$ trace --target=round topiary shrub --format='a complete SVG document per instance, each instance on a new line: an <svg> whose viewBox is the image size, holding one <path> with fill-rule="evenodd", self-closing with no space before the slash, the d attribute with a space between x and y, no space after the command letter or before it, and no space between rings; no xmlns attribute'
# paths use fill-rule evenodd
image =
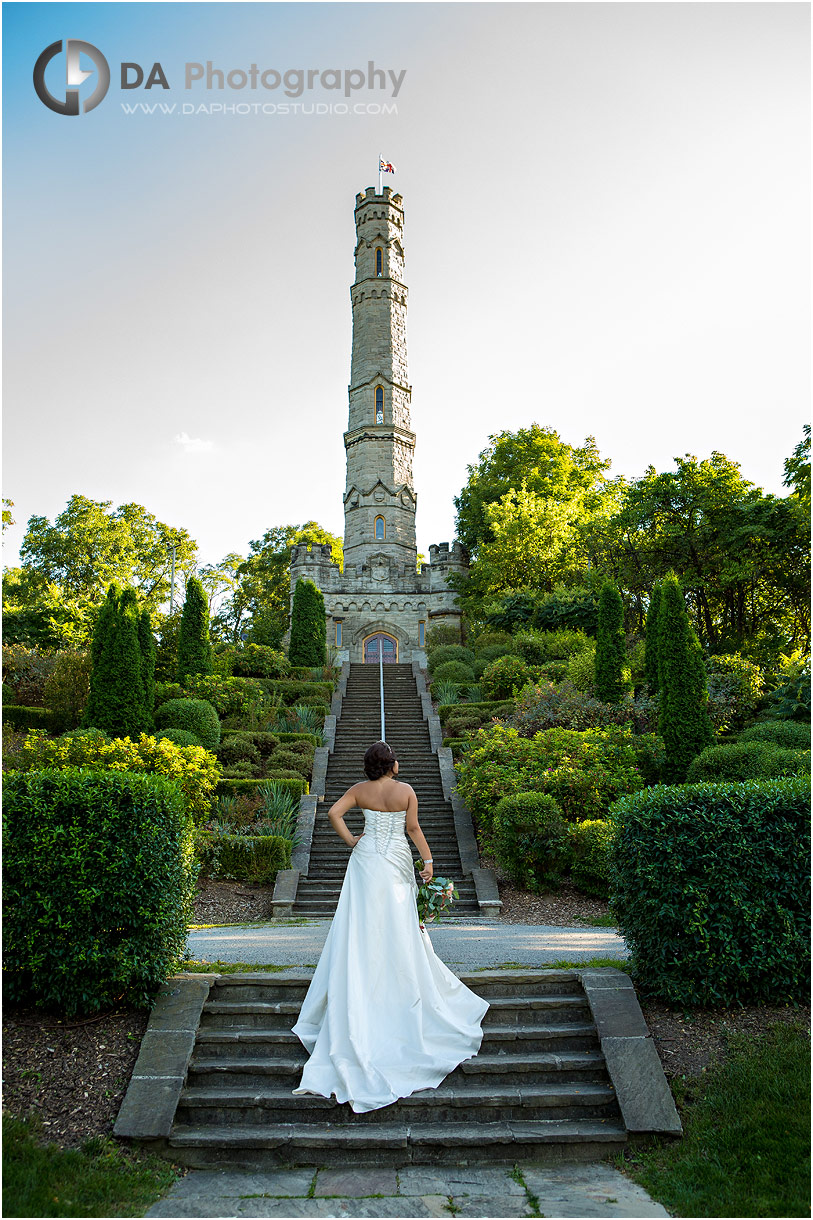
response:
<svg viewBox="0 0 813 1220"><path fill-rule="evenodd" d="M569 825L573 858L571 866L571 879L582 892L604 898L608 897L611 855L615 832L613 823L604 819L588 819Z"/></svg>
<svg viewBox="0 0 813 1220"><path fill-rule="evenodd" d="M475 679L474 670L468 665L458 660L449 660L438 666L433 675L433 684L444 682L452 682L465 686L473 683Z"/></svg>
<svg viewBox="0 0 813 1220"><path fill-rule="evenodd" d="M285 748L279 748L269 757L268 765L275 770L291 770L307 778L310 774L312 766L312 758Z"/></svg>
<svg viewBox="0 0 813 1220"><path fill-rule="evenodd" d="M611 906L631 953L636 985L645 993L673 1005L783 1004L807 998L810 984L809 906L810 902L810 790L808 780L797 778L733 783L658 786L621 798L610 809L616 832L610 871Z"/></svg>
<svg viewBox="0 0 813 1220"><path fill-rule="evenodd" d="M471 668L474 661L474 653L469 649L460 645L442 645L433 649L428 657L428 667L430 674L435 675L438 668L449 662L459 662Z"/></svg>
<svg viewBox="0 0 813 1220"><path fill-rule="evenodd" d="M174 968L185 947L197 869L193 854L193 827L178 785L162 776L69 768L7 774L4 786L4 996L13 1003L31 1004L69 1017L129 1004L146 1005Z"/></svg>
<svg viewBox="0 0 813 1220"><path fill-rule="evenodd" d="M229 766L242 761L248 762L253 766L259 766L261 759L260 751L256 744L247 736L227 736L221 742L217 750L218 759L222 764Z"/></svg>
<svg viewBox="0 0 813 1220"><path fill-rule="evenodd" d="M495 854L498 861L516 883L534 892L541 892L556 886L569 861L570 855L570 839L561 809L553 797L546 793L527 791L504 797L497 805L493 816L492 837Z"/></svg>
<svg viewBox="0 0 813 1220"><path fill-rule="evenodd" d="M738 742L761 741L766 741L786 749L810 749L811 743L811 725L801 722L788 720L782 721L761 721L740 732Z"/></svg>
<svg viewBox="0 0 813 1220"><path fill-rule="evenodd" d="M531 680L532 676L527 664L518 656L505 656L494 661L485 669L480 681L486 700L495 700L513 697Z"/></svg>
<svg viewBox="0 0 813 1220"><path fill-rule="evenodd" d="M687 774L687 783L752 780L803 775L810 771L810 751L785 749L770 742L756 740L708 747L691 762Z"/></svg>
<svg viewBox="0 0 813 1220"><path fill-rule="evenodd" d="M158 728L173 728L184 729L194 734L207 750L216 751L220 741L220 723L216 712L212 704L202 699L180 698L169 700L161 705L155 713L155 723Z"/></svg>
<svg viewBox="0 0 813 1220"><path fill-rule="evenodd" d="M201 746L201 741L195 734L187 730L181 729L156 730L155 736L159 739L166 739L179 746Z"/></svg>
<svg viewBox="0 0 813 1220"><path fill-rule="evenodd" d="M86 739L102 741L106 742L112 740L103 730L96 728L77 728L64 733L60 735L61 739Z"/></svg>

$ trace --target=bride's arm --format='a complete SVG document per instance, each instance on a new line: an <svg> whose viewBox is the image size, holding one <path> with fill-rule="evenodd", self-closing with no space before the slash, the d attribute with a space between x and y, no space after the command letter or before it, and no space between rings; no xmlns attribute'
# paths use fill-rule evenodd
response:
<svg viewBox="0 0 813 1220"><path fill-rule="evenodd" d="M410 795L407 808L405 828L407 833L412 840L424 861L429 861L419 875L425 881L431 880L433 873L433 866L431 860L431 853L418 821L418 804L416 795L410 786Z"/></svg>
<svg viewBox="0 0 813 1220"><path fill-rule="evenodd" d="M344 816L349 810L356 807L356 784L334 803L328 812L328 818L333 828L346 844L352 848L357 844L361 836L354 836L344 822Z"/></svg>

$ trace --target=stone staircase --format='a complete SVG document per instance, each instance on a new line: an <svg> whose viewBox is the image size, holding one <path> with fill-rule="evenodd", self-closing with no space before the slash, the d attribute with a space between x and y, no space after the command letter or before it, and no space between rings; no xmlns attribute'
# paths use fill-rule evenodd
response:
<svg viewBox="0 0 813 1220"><path fill-rule="evenodd" d="M334 749L328 763L325 797L317 809L307 876L299 879L293 914L312 917L333 917L351 850L341 841L328 822L327 810L351 785L364 780L363 759L366 749L381 738L379 670L377 665L353 664L350 668L340 719L337 723ZM437 757L431 750L428 726L423 716L415 678L410 665L387 665L383 666L386 738L399 760L399 778L412 785L418 798L419 820L432 853L435 874L454 879L460 896L453 909L455 915L470 916L480 914L473 878L463 875L451 803L445 801ZM363 814L355 809L346 816L346 823L355 835L363 830Z"/></svg>
<svg viewBox="0 0 813 1220"><path fill-rule="evenodd" d="M346 1165L350 1156L354 1166L419 1164L514 1163L524 1160L595 1160L622 1149L628 1139L585 992L575 971L484 971L459 976L491 1005L483 1021L484 1038L479 1055L461 1064L438 1088L420 1091L385 1108L355 1115L349 1105L313 1096L293 1097L307 1054L291 1030L310 981L310 973L225 975L215 979L203 1007L191 1059L170 1132L165 1155L192 1167L259 1168L281 1165Z"/></svg>

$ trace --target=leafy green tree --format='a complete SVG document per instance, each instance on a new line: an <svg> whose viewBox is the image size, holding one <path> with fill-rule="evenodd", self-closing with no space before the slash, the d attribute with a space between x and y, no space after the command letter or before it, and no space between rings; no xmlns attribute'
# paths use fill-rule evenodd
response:
<svg viewBox="0 0 813 1220"><path fill-rule="evenodd" d="M596 696L602 703L617 704L622 701L626 688L624 672L626 661L626 645L624 627L623 603L618 590L613 582L608 580L602 587L599 600L595 661Z"/></svg>
<svg viewBox="0 0 813 1220"><path fill-rule="evenodd" d="M187 676L197 674L209 674L213 672L212 649L209 637L209 618L208 603L205 591L200 581L192 576L187 582L185 599L181 621L178 645L177 679L182 683Z"/></svg>
<svg viewBox="0 0 813 1220"><path fill-rule="evenodd" d="M85 646L91 636L96 613L111 582L134 587L153 614L169 598L169 548L174 545L178 571L193 572L196 544L185 531L163 524L139 504L125 504L113 510L112 502L98 502L76 494L52 523L43 516L30 517L21 549L22 566L16 579L4 583L4 613L10 617L13 638L48 647Z"/></svg>
<svg viewBox="0 0 813 1220"><path fill-rule="evenodd" d="M809 521L811 509L811 427L809 423L803 426L803 439L795 448L792 456L785 460L783 484L791 488L799 503L800 508L805 517Z"/></svg>
<svg viewBox="0 0 813 1220"><path fill-rule="evenodd" d="M654 695L658 690L658 619L661 591L659 583L654 583L650 596L647 611L645 627L645 650L644 667L646 683L650 694Z"/></svg>
<svg viewBox="0 0 813 1220"><path fill-rule="evenodd" d="M14 502L6 498L2 498L2 532L5 533L6 529L12 526L16 523L12 516L11 510L14 506Z"/></svg>
<svg viewBox="0 0 813 1220"><path fill-rule="evenodd" d="M600 507L609 461L601 459L593 437L587 437L583 447L575 448L562 441L555 430L533 423L530 428L503 432L489 437L489 446L481 452L476 463L468 467L468 481L455 501L457 511L456 534L475 559L481 545L496 541L495 526L499 524L499 517L489 517L487 507L498 503L511 492L516 494L523 485L535 504L546 502L550 505L581 505L587 515Z"/></svg>
<svg viewBox="0 0 813 1220"><path fill-rule="evenodd" d="M127 736L134 739L151 728L151 719L145 707L139 642L138 611L135 592L131 589L120 592L114 584L109 591L103 610L98 617L91 650L92 666L89 697L83 720L83 725L101 729L113 737Z"/></svg>
<svg viewBox="0 0 813 1220"><path fill-rule="evenodd" d="M690 454L675 459L676 470L659 473L652 467L626 489L623 505L600 532L590 534L588 542L600 568L611 571L637 613L636 629L642 629L648 592L670 569L677 574L685 591L694 629L711 652L743 651L763 664L770 664L770 657L798 646L810 651L810 607L809 522L803 522L794 496L782 499L766 494L742 477L739 465L717 451L702 461Z"/></svg>
<svg viewBox="0 0 813 1220"><path fill-rule="evenodd" d="M668 783L683 783L691 761L713 742L714 734L707 710L708 696L707 677L699 641L690 623L679 581L675 573L670 571L663 580L658 615L658 683L660 699L658 730L665 743L664 781Z"/></svg>
<svg viewBox="0 0 813 1220"><path fill-rule="evenodd" d="M145 607L140 613L138 621L138 635L141 663L141 675L144 704L147 715L151 720L154 708L155 698L156 645L152 630L151 620L149 611Z"/></svg>
<svg viewBox="0 0 813 1220"><path fill-rule="evenodd" d="M312 581L299 578L294 593L289 651L289 660L293 666L318 666L326 664L326 625L324 597Z"/></svg>
<svg viewBox="0 0 813 1220"><path fill-rule="evenodd" d="M237 586L219 607L212 627L218 639L239 644L242 640L279 649L289 624L289 613L291 601L290 564L292 547L302 544L330 544L334 562L342 565L342 540L312 521L305 524L274 527L266 531L262 538L251 542L249 556L236 568Z"/></svg>

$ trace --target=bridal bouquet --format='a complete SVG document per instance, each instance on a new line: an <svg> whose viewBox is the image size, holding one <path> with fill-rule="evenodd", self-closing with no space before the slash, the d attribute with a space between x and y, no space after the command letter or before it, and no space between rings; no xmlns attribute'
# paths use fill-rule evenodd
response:
<svg viewBox="0 0 813 1220"><path fill-rule="evenodd" d="M428 883L418 877L417 906L419 923L423 931L426 923L440 918L442 914L459 896L453 881L439 876L434 876ZM420 873L424 866L423 861L419 859L415 864L416 872Z"/></svg>

